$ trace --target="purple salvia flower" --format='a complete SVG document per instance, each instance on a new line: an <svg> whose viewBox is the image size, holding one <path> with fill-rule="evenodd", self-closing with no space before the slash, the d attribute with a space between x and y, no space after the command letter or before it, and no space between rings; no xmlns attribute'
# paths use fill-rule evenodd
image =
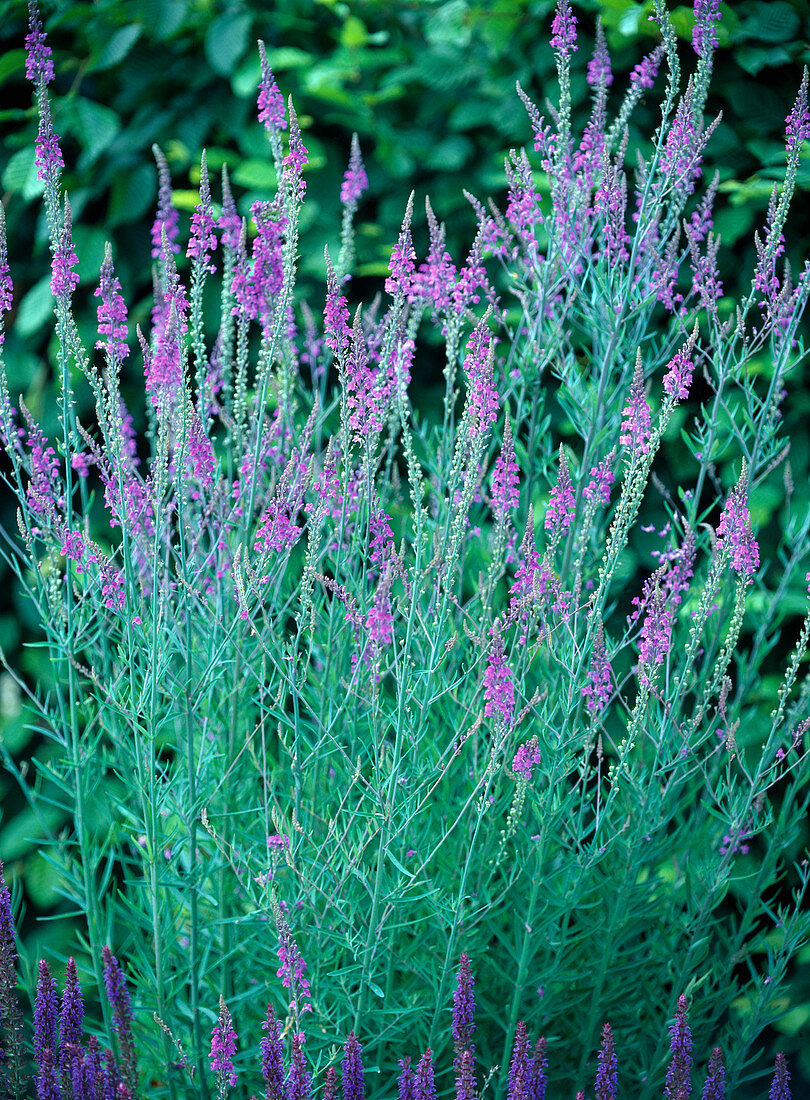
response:
<svg viewBox="0 0 810 1100"><path fill-rule="evenodd" d="M508 1085L507 1100L526 1100L526 1082L529 1059L529 1045L526 1026L524 1021L518 1021L516 1028L508 1079Z"/></svg>
<svg viewBox="0 0 810 1100"><path fill-rule="evenodd" d="M79 262L73 247L72 236L72 222L70 204L66 196L64 210L64 221L62 231L52 259L51 291L55 298L69 299L79 282L79 275L71 269Z"/></svg>
<svg viewBox="0 0 810 1100"><path fill-rule="evenodd" d="M554 18L552 22L552 37L549 44L561 57L566 58L577 49L576 40L576 29L577 21L571 9L570 0L557 0Z"/></svg>
<svg viewBox="0 0 810 1100"><path fill-rule="evenodd" d="M261 1041L261 1073L266 1089L266 1100L284 1100L285 1094L284 1087L283 1042L281 1036L281 1027L272 1006L268 1004L265 1019L261 1026L268 1033Z"/></svg>
<svg viewBox="0 0 810 1100"><path fill-rule="evenodd" d="M132 1012L130 996L122 969L109 947L105 945L102 949L102 955L105 986L109 1003L113 1011L113 1027L118 1038L123 1071L122 1076L128 1087L134 1092L137 1087L137 1061L132 1030Z"/></svg>
<svg viewBox="0 0 810 1100"><path fill-rule="evenodd" d="M43 1052L43 1060L36 1083L38 1100L63 1100L63 1095L58 1082L58 1076L53 1053L50 1049L46 1048Z"/></svg>
<svg viewBox="0 0 810 1100"><path fill-rule="evenodd" d="M644 89L651 89L654 85L664 52L663 46L659 46L636 65L630 75L631 84L638 85Z"/></svg>
<svg viewBox="0 0 810 1100"><path fill-rule="evenodd" d="M616 1100L618 1088L617 1063L613 1034L610 1026L607 1022L603 1027L601 1048L598 1059L598 1068L595 1085L595 1094L596 1100Z"/></svg>
<svg viewBox="0 0 810 1100"><path fill-rule="evenodd" d="M786 148L788 153L792 153L802 142L810 139L810 111L808 107L808 74L805 70L798 94L792 110L786 119Z"/></svg>
<svg viewBox="0 0 810 1100"><path fill-rule="evenodd" d="M342 1064L342 1094L343 1100L365 1100L364 1072L362 1062L362 1049L353 1031L352 1031L345 1043Z"/></svg>
<svg viewBox="0 0 810 1100"><path fill-rule="evenodd" d="M62 996L59 1019L59 1066L63 1076L68 1076L72 1069L70 1053L71 1047L81 1045L84 1008L75 960L71 956L66 963L65 985Z"/></svg>
<svg viewBox="0 0 810 1100"><path fill-rule="evenodd" d="M598 89L609 87L613 82L613 77L609 55L601 20L597 19L596 40L593 57L588 64L587 81L590 86Z"/></svg>
<svg viewBox="0 0 810 1100"><path fill-rule="evenodd" d="M205 150L203 150L201 160L200 199L192 215L190 236L187 252L188 257L198 260L204 270L212 274L216 271L215 265L210 261L210 253L216 249L217 241L213 216Z"/></svg>
<svg viewBox="0 0 810 1100"><path fill-rule="evenodd" d="M303 1049L304 1041L304 1035L299 1032L294 1032L291 1041L291 1049L290 1066L285 1085L285 1092L286 1100L310 1100L312 1092L312 1084L311 1075L308 1069Z"/></svg>
<svg viewBox="0 0 810 1100"><path fill-rule="evenodd" d="M476 1095L473 1064L473 1053L469 1048L462 1051L458 1061L458 1067L455 1085L455 1100L475 1100Z"/></svg>
<svg viewBox="0 0 810 1100"><path fill-rule="evenodd" d="M105 247L105 257L101 266L99 287L94 291L94 296L102 299L97 309L98 332L99 338L95 348L104 351L109 358L120 362L128 356L129 350L126 342L128 334L126 305L121 294L121 284L114 272L111 248L108 242Z"/></svg>
<svg viewBox="0 0 810 1100"><path fill-rule="evenodd" d="M116 1100L117 1090L120 1083L120 1077L113 1053L109 1050L104 1050L103 1055L104 1063L99 1091L101 1100Z"/></svg>
<svg viewBox="0 0 810 1100"><path fill-rule="evenodd" d="M596 717L606 706L611 694L612 686L612 680L611 667L606 654L604 631L601 617L598 617L596 630L594 636L588 684L582 690L582 694L586 701L586 706L592 717Z"/></svg>
<svg viewBox="0 0 810 1100"><path fill-rule="evenodd" d="M289 926L279 906L275 904L273 908L279 940L277 952L280 965L276 975L282 979L282 986L290 991L289 1011L295 1016L312 1010L310 985L305 976L306 964L299 951Z"/></svg>
<svg viewBox="0 0 810 1100"><path fill-rule="evenodd" d="M307 151L303 143L297 117L290 97L288 108L290 123L289 146L288 153L283 159L283 171L282 186L297 197L299 201L303 199L305 193L306 185L301 176L304 165L308 163Z"/></svg>
<svg viewBox="0 0 810 1100"><path fill-rule="evenodd" d="M259 41L259 47L261 67L261 76L257 103L258 113L258 119L268 131L275 133L286 128L287 124L285 114L284 98L278 88L268 61L264 43Z"/></svg>
<svg viewBox="0 0 810 1100"><path fill-rule="evenodd" d="M542 759L539 751L537 735L534 735L530 740L519 746L512 761L512 770L524 779L527 783L531 781L534 765L541 763Z"/></svg>
<svg viewBox="0 0 810 1100"><path fill-rule="evenodd" d="M431 1050L428 1046L418 1065L414 1079L413 1094L414 1100L436 1100L437 1096L434 1075L434 1070Z"/></svg>
<svg viewBox="0 0 810 1100"><path fill-rule="evenodd" d="M687 1022L687 1004L685 995L680 995L678 1002L678 1006L675 1018L670 1028L671 1040L670 1048L672 1056L666 1079L664 1094L665 1100L688 1100L692 1090L690 1077L692 1061L692 1037Z"/></svg>
<svg viewBox="0 0 810 1100"><path fill-rule="evenodd" d="M357 135L355 132L352 136L351 150L349 164L344 176L340 196L341 202L345 207L355 210L360 198L369 185L366 171L363 162Z"/></svg>
<svg viewBox="0 0 810 1100"><path fill-rule="evenodd" d="M726 1084L725 1071L722 1060L722 1053L719 1047L715 1047L712 1053L709 1063L707 1075L702 1094L701 1100L726 1100Z"/></svg>
<svg viewBox="0 0 810 1100"><path fill-rule="evenodd" d="M159 260L163 255L163 238L164 232L171 253L180 252L180 246L175 242L179 232L179 215L172 202L171 179L167 160L157 145L153 145L153 153L157 163L159 179L158 208L151 230L152 250L152 257Z"/></svg>
<svg viewBox="0 0 810 1100"><path fill-rule="evenodd" d="M411 1058L406 1056L399 1061L400 1071L398 1079L398 1100L414 1100L414 1075L411 1066Z"/></svg>
<svg viewBox="0 0 810 1100"><path fill-rule="evenodd" d="M588 484L583 490L583 495L586 500L600 504L608 504L610 500L610 488L615 480L612 467L616 451L611 451L609 455L600 463L591 468L589 475L590 479Z"/></svg>
<svg viewBox="0 0 810 1100"><path fill-rule="evenodd" d="M237 1036L233 1026L231 1016L222 996L220 996L218 1021L212 1031L210 1057L210 1064L211 1070L217 1077L220 1088L223 1092L226 1084L232 1086L237 1084L238 1076L234 1068L233 1059L236 1052L236 1044Z"/></svg>
<svg viewBox="0 0 810 1100"><path fill-rule="evenodd" d="M709 55L717 48L718 42L715 23L720 21L719 0L694 0L694 24L692 34L692 42L695 53L699 56L704 58Z"/></svg>
<svg viewBox="0 0 810 1100"><path fill-rule="evenodd" d="M519 469L516 459L510 422L507 417L504 432L503 446L494 466L492 476L492 507L496 520L500 524L504 524L510 511L518 507L519 499Z"/></svg>
<svg viewBox="0 0 810 1100"><path fill-rule="evenodd" d="M629 401L623 410L623 420L620 437L620 442L625 446L630 448L633 457L648 453L651 434L651 415L645 392L640 351L637 355L633 378L631 385Z"/></svg>
<svg viewBox="0 0 810 1100"><path fill-rule="evenodd" d="M351 331L349 327L349 312L346 299L340 292L338 281L327 249L325 254L326 258L327 278L327 291L324 315L325 343L337 359L342 359L351 344Z"/></svg>
<svg viewBox="0 0 810 1100"><path fill-rule="evenodd" d="M457 977L457 984L453 996L452 1031L455 1057L454 1066L458 1069L462 1053L467 1049L473 1056L475 1051L473 1036L476 1026L474 1022L475 1005L474 992L475 979L472 974L468 955L462 952Z"/></svg>
<svg viewBox="0 0 810 1100"><path fill-rule="evenodd" d="M70 1088L73 1100L97 1100L94 1079L92 1072L86 1061L84 1052L79 1046L74 1046L71 1050Z"/></svg>
<svg viewBox="0 0 810 1100"><path fill-rule="evenodd" d="M4 1072L11 1096L23 1096L25 1091L25 1065L28 1059L23 1046L23 1032L22 1019L16 993L17 978L16 965L18 957L10 893L4 879L3 864L0 860L0 1020L7 1044L4 1051L0 1051Z"/></svg>
<svg viewBox="0 0 810 1100"><path fill-rule="evenodd" d="M337 1100L337 1080L335 1066L329 1066L326 1071L324 1078L324 1083L322 1095L322 1100Z"/></svg>
<svg viewBox="0 0 810 1100"><path fill-rule="evenodd" d="M784 1053L777 1052L775 1062L775 1070L770 1090L768 1096L768 1100L791 1100L791 1093L789 1085L790 1078Z"/></svg>
<svg viewBox="0 0 810 1100"><path fill-rule="evenodd" d="M385 283L385 290L390 296L407 298L410 292L412 280L415 270L415 254L412 241L411 228L413 201L413 194L410 195L397 244L393 248L389 266L390 273Z"/></svg>
<svg viewBox="0 0 810 1100"><path fill-rule="evenodd" d="M36 0L29 0L29 33L25 39L25 47L27 54L25 66L26 78L35 84L48 84L54 80L54 71L51 47L47 45L47 37L43 29Z"/></svg>
<svg viewBox="0 0 810 1100"><path fill-rule="evenodd" d="M57 1047L58 1005L57 987L46 961L40 959L34 1015L34 1058L38 1067L43 1068L43 1053L47 1048L53 1057Z"/></svg>
<svg viewBox="0 0 810 1100"><path fill-rule="evenodd" d="M547 1066L546 1049L546 1038L540 1037L536 1042L533 1055L529 1063L527 1074L527 1085L524 1091L525 1100L545 1100L547 1084L546 1073Z"/></svg>
<svg viewBox="0 0 810 1100"><path fill-rule="evenodd" d="M505 653L503 643L497 628L493 627L493 641L489 648L484 679L484 692L485 704L484 713L486 717L498 717L508 727L511 723L514 710L515 698L512 674L505 661Z"/></svg>
<svg viewBox="0 0 810 1100"><path fill-rule="evenodd" d="M568 465L561 445L559 453L559 469L557 483L551 492L549 505L545 516L544 527L556 536L569 529L574 518L575 500Z"/></svg>
<svg viewBox="0 0 810 1100"><path fill-rule="evenodd" d="M720 552L728 548L732 566L739 577L745 578L749 584L759 566L759 554L757 542L752 532L746 498L746 470L743 469L739 481L729 495L717 528Z"/></svg>
<svg viewBox="0 0 810 1100"><path fill-rule="evenodd" d="M238 250L242 226L242 220L238 213L231 189L228 172L227 165L223 165L222 172L222 212L217 222L217 228L221 231L223 248L234 251Z"/></svg>
<svg viewBox="0 0 810 1100"><path fill-rule="evenodd" d="M59 172L65 166L59 142L59 138L54 130L48 101L44 86L40 86L38 97L38 103L40 122L35 147L35 164L37 168L37 179L47 184L55 187Z"/></svg>

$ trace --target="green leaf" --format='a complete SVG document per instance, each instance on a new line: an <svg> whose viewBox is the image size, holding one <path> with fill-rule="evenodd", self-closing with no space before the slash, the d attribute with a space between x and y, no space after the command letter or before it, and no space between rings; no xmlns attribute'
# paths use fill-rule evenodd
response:
<svg viewBox="0 0 810 1100"><path fill-rule="evenodd" d="M73 230L74 246L78 261L77 270L81 283L96 282L99 276L99 271L104 258L105 246L108 235L104 229L85 225L76 225Z"/></svg>
<svg viewBox="0 0 810 1100"><path fill-rule="evenodd" d="M230 76L247 48L252 21L251 14L239 14L227 13L213 19L208 28L205 39L205 51L206 57L213 70L223 76Z"/></svg>
<svg viewBox="0 0 810 1100"><path fill-rule="evenodd" d="M27 52L23 49L6 50L0 58L0 84L9 76L22 72Z"/></svg>
<svg viewBox="0 0 810 1100"><path fill-rule="evenodd" d="M53 316L53 298L50 288L50 274L35 284L22 299L15 322L15 331L18 336L24 337L29 336L38 331L47 320Z"/></svg>
<svg viewBox="0 0 810 1100"><path fill-rule="evenodd" d="M85 98L78 98L73 102L76 134L82 145L87 159L92 163L112 142L120 131L121 123L117 113L110 108Z"/></svg>
<svg viewBox="0 0 810 1100"><path fill-rule="evenodd" d="M127 224L136 221L143 215L153 202L156 191L154 166L147 164L140 164L132 170L116 174L112 183L109 207L107 217L111 225Z"/></svg>
<svg viewBox="0 0 810 1100"><path fill-rule="evenodd" d="M233 183L245 188L261 190L269 190L275 188L277 180L274 166L266 161L251 158L244 161L233 173L231 177Z"/></svg>
<svg viewBox="0 0 810 1100"><path fill-rule="evenodd" d="M117 64L126 57L144 30L142 23L134 23L120 28L112 34L101 50L93 66L96 71L109 68Z"/></svg>
<svg viewBox="0 0 810 1100"><path fill-rule="evenodd" d="M8 163L2 177L2 184L7 191L19 193L27 202L43 194L45 184L37 179L35 160L35 149L30 145L13 154Z"/></svg>
<svg viewBox="0 0 810 1100"><path fill-rule="evenodd" d="M756 4L753 15L743 24L743 32L746 36L765 42L789 42L794 38L800 24L800 16L786 0L768 0Z"/></svg>

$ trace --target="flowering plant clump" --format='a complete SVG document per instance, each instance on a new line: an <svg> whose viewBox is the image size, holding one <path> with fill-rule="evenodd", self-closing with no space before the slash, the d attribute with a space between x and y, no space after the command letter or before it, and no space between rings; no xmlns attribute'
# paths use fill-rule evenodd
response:
<svg viewBox="0 0 810 1100"><path fill-rule="evenodd" d="M328 1100L338 1089L334 1050L346 1040L340 1080L346 1100L382 1095L395 1073L401 1098L433 1100L451 1063L457 1096L478 1096L479 1066L494 1065L496 1095L516 1100L546 1095L546 1042L529 1037L555 1030L555 1073L564 1086L614 1098L618 1072L636 1097L689 1095L696 1065L708 1066L705 1096L729 1095L756 1066L758 1036L791 1005L789 965L808 940L807 865L784 858L808 809L808 516L794 506L781 407L799 358L810 266L794 278L780 257L810 119L806 72L786 125L785 172L758 237L749 294L739 303L723 297L713 216L716 186L700 193L702 157L715 125L705 114L720 5L699 1L688 74L663 0L652 4L659 44L619 90L602 30L587 69L591 117L572 118L570 85L579 50L575 10L559 0L550 31L561 91L546 120L522 87L533 143L507 158L505 203L469 196L475 221L466 258L447 254L444 229L427 203L428 255L416 254L412 198L379 297L360 303L352 279L354 220L369 180L355 139L341 189L344 217L324 256L323 325L296 288L308 160L306 128L279 89L261 44L257 110L278 184L266 197L240 196L201 159L199 197L185 244L167 159L155 148L160 195L150 242L155 292L149 324L133 325L109 244L99 271L95 338L85 342L74 312L77 255L48 88L55 73L34 0L26 66L40 118L36 158L50 240L59 433L51 440L0 369L1 472L19 507L6 553L40 620L54 672L52 689L32 693L50 750L31 770L3 757L41 817L50 860L86 925L87 962L69 963L60 1011L47 962L40 974L31 1052L16 1002L11 931L5 932L2 1020L13 1089L20 1095L32 1054L40 1096L199 1096L253 1088L256 1035L266 1096L308 1099L320 1074ZM445 399L431 417L418 409L411 374L442 346ZM111 1056L85 1040L83 988L103 1000ZM660 85L660 123L633 149L628 125L639 102ZM0 219L0 322L14 300ZM786 646L786 594L804 615L794 650ZM144 401L126 403L125 371L143 373ZM451 1028L445 1018L457 957L463 957ZM70 819L57 833L43 807L55 799ZM787 1096L788 1066L779 1061L771 1095ZM480 1021L472 1025L474 969Z"/></svg>

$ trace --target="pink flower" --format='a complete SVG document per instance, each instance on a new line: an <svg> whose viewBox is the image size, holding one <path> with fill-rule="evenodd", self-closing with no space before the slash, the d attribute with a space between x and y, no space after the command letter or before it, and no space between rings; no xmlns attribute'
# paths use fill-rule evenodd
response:
<svg viewBox="0 0 810 1100"><path fill-rule="evenodd" d="M363 192L368 189L369 184L367 175L362 158L357 133L352 135L351 151L349 164L345 173L340 196L342 204L348 208L355 209Z"/></svg>
<svg viewBox="0 0 810 1100"><path fill-rule="evenodd" d="M505 653L500 634L495 630L489 651L484 679L485 717L499 717L507 727L511 724L514 710L515 698L512 674L505 662Z"/></svg>
<svg viewBox="0 0 810 1100"><path fill-rule="evenodd" d="M576 29L577 21L571 9L570 0L557 0L555 14L552 24L552 37L550 41L550 46L564 58L577 49L576 40Z"/></svg>
<svg viewBox="0 0 810 1100"><path fill-rule="evenodd" d="M651 437L651 415L645 392L640 352L636 360L633 379L631 385L629 402L623 410L623 420L620 441L624 446L630 447L634 458L637 454L646 454L649 449L648 444Z"/></svg>
<svg viewBox="0 0 810 1100"><path fill-rule="evenodd" d="M743 469L739 481L729 495L717 528L720 552L730 552L732 566L739 576L750 583L759 565L758 543L752 533L748 508L746 502L746 470Z"/></svg>
<svg viewBox="0 0 810 1100"><path fill-rule="evenodd" d="M552 490L549 504L544 523L545 528L557 535L569 529L574 518L575 502L570 475L564 452L561 445L559 455L559 470L557 484Z"/></svg>
<svg viewBox="0 0 810 1100"><path fill-rule="evenodd" d="M519 747L513 759L512 770L522 776L527 782L531 781L533 768L535 764L541 763L541 755L539 751L537 735L536 735Z"/></svg>
<svg viewBox="0 0 810 1100"><path fill-rule="evenodd" d="M512 436L511 424L507 418L505 427L503 446L494 466L492 477L492 507L497 523L504 523L508 512L516 508L519 501L519 468L516 460Z"/></svg>

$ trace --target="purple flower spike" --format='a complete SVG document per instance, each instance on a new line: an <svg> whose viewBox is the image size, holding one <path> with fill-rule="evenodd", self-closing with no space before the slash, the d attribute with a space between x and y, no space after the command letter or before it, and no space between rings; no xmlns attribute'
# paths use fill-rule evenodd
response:
<svg viewBox="0 0 810 1100"><path fill-rule="evenodd" d="M475 980L472 974L468 955L462 952L457 978L457 985L453 995L452 1031L455 1057L454 1065L458 1069L462 1055L466 1049L474 1056L475 1048L472 1040L475 1029L474 1016L475 1009L474 988Z"/></svg>
<svg viewBox="0 0 810 1100"><path fill-rule="evenodd" d="M234 1068L233 1059L236 1052L236 1044L237 1036L233 1027L231 1015L221 995L219 1005L220 1011L218 1021L212 1031L210 1057L211 1070L217 1077L220 1088L224 1088L225 1084L232 1086L237 1084L238 1076Z"/></svg>
<svg viewBox="0 0 810 1100"><path fill-rule="evenodd" d="M596 42L593 57L588 64L587 81L590 86L598 89L609 87L613 82L613 77L609 55L601 20L598 18L596 32Z"/></svg>
<svg viewBox="0 0 810 1100"><path fill-rule="evenodd" d="M231 189L227 167L224 163L222 170L222 213L217 222L217 227L222 233L223 248L234 251L238 249L242 227L242 220L238 213Z"/></svg>
<svg viewBox="0 0 810 1100"><path fill-rule="evenodd" d="M529 1063L527 1077L527 1086L525 1092L525 1100L545 1100L547 1084L546 1071L547 1067L546 1048L546 1039L540 1036L536 1043L533 1056Z"/></svg>
<svg viewBox="0 0 810 1100"><path fill-rule="evenodd" d="M618 1089L617 1061L612 1030L607 1022L603 1027L601 1048L598 1060L598 1068L595 1085L596 1100L616 1100Z"/></svg>
<svg viewBox="0 0 810 1100"><path fill-rule="evenodd" d="M713 1050L710 1060L706 1079L701 1100L726 1100L726 1088L725 1071L722 1060L721 1048L717 1047Z"/></svg>
<svg viewBox="0 0 810 1100"><path fill-rule="evenodd" d="M105 945L102 949L104 979L108 1000L113 1011L113 1027L118 1037L120 1047L124 1081L133 1092L137 1089L137 1061L132 1030L132 1012L130 996L122 969L109 947Z"/></svg>
<svg viewBox="0 0 810 1100"><path fill-rule="evenodd" d="M340 196L341 202L345 207L355 210L360 198L369 185L366 171L363 162L357 135L355 132L352 136L351 150L349 164L344 176Z"/></svg>
<svg viewBox="0 0 810 1100"><path fill-rule="evenodd" d="M346 299L340 292L338 281L327 248L326 253L327 281L327 293L324 314L325 344L339 360L343 358L351 344L351 331L349 327L349 312Z"/></svg>
<svg viewBox="0 0 810 1100"><path fill-rule="evenodd" d="M526 1026L523 1021L518 1021L516 1028L509 1074L507 1100L525 1100L526 1096L527 1072L529 1064L529 1045Z"/></svg>
<svg viewBox="0 0 810 1100"><path fill-rule="evenodd" d="M516 459L510 422L507 417L505 424L503 446L494 466L492 476L492 507L496 520L500 524L505 523L508 512L517 508L519 501L519 469Z"/></svg>
<svg viewBox="0 0 810 1100"><path fill-rule="evenodd" d="M643 89L651 89L654 85L664 52L663 46L658 46L655 50L636 65L630 76L631 84L639 86Z"/></svg>
<svg viewBox="0 0 810 1100"><path fill-rule="evenodd" d="M473 1053L468 1047L460 1054L455 1091L455 1100L475 1100L476 1091L475 1086L473 1062Z"/></svg>
<svg viewBox="0 0 810 1100"><path fill-rule="evenodd" d="M418 1065L414 1083L414 1100L436 1100L437 1095L434 1077L434 1070L431 1049L428 1047Z"/></svg>
<svg viewBox="0 0 810 1100"><path fill-rule="evenodd" d="M44 1051L49 1049L52 1059L57 1047L58 1005L57 987L46 961L40 960L34 1016L34 1057L38 1067L42 1068Z"/></svg>
<svg viewBox="0 0 810 1100"><path fill-rule="evenodd" d="M577 21L571 9L570 0L557 0L555 14L552 24L552 37L549 44L562 58L566 58L577 49L576 40L576 29Z"/></svg>
<svg viewBox="0 0 810 1100"><path fill-rule="evenodd" d="M43 29L36 0L29 0L29 33L24 41L27 54L25 66L27 79L33 83L45 85L53 81L54 77L54 71L51 48L47 44L47 37Z"/></svg>
<svg viewBox="0 0 810 1100"><path fill-rule="evenodd" d="M35 146L35 164L37 168L37 179L44 182L48 185L55 186L59 172L65 166L59 142L59 138L54 130L47 95L41 85L38 101L40 123Z"/></svg>
<svg viewBox="0 0 810 1100"><path fill-rule="evenodd" d="M665 1100L688 1100L692 1090L690 1077L692 1062L692 1037L687 1022L687 1003L685 995L680 995L676 1015L670 1030L671 1036L671 1051L672 1057L666 1079L664 1094Z"/></svg>
<svg viewBox="0 0 810 1100"><path fill-rule="evenodd" d="M72 236L72 223L70 203L66 196L65 203L63 229L52 260L52 267L51 290L54 297L62 299L69 299L79 282L79 275L71 269L79 262L73 247Z"/></svg>
<svg viewBox="0 0 810 1100"><path fill-rule="evenodd" d="M262 1058L261 1067L262 1078L266 1087L266 1100L284 1100L285 1094L284 1083L283 1046L280 1023L272 1006L268 1004L265 1019L261 1026L268 1033L261 1041L260 1045Z"/></svg>
<svg viewBox="0 0 810 1100"><path fill-rule="evenodd" d="M648 453L651 434L651 415L645 392L640 351L637 356L628 404L623 410L624 418L620 440L623 445L630 448L633 457Z"/></svg>
<svg viewBox="0 0 810 1100"><path fill-rule="evenodd" d="M46 1048L43 1052L43 1060L37 1080L37 1094L38 1100L63 1100L63 1096L58 1083L58 1077L53 1054L51 1050Z"/></svg>
<svg viewBox="0 0 810 1100"><path fill-rule="evenodd" d="M612 687L612 670L606 654L603 623L600 616L597 621L597 625L592 648L589 681L582 690L582 694L586 701L586 707L593 718L602 712L610 698Z"/></svg>
<svg viewBox="0 0 810 1100"><path fill-rule="evenodd" d="M411 1059L407 1056L398 1062L401 1070L398 1080L398 1100L413 1100L414 1096L414 1076L411 1066Z"/></svg>
<svg viewBox="0 0 810 1100"><path fill-rule="evenodd" d="M107 356L120 362L128 356L129 350L126 342L128 334L126 305L121 294L121 283L115 275L110 244L106 244L105 257L100 270L100 283L93 296L101 298L101 302L97 308L98 330L99 340L96 344L96 348L105 352Z"/></svg>
<svg viewBox="0 0 810 1100"><path fill-rule="evenodd" d="M692 35L692 43L696 54L701 57L709 55L716 49L718 42L715 23L720 21L719 0L694 0L694 23Z"/></svg>
<svg viewBox="0 0 810 1100"><path fill-rule="evenodd" d="M10 894L4 880L2 860L0 863L0 1020L7 1044L3 1054L4 1075L12 1096L22 1096L25 1092L26 1075L24 1069L27 1059L23 1046L23 1036L22 1019L16 993L17 977L16 973L17 951Z"/></svg>
<svg viewBox="0 0 810 1100"><path fill-rule="evenodd" d="M62 996L59 1020L59 1066L63 1075L69 1075L72 1068L72 1060L70 1054L71 1047L81 1045L84 1008L75 960L70 956L66 965L65 985Z"/></svg>
<svg viewBox="0 0 810 1100"><path fill-rule="evenodd" d="M533 768L537 764L541 763L542 759L539 751L537 735L534 735L531 739L520 746L515 754L512 764L512 770L524 779L527 783L531 781Z"/></svg>
<svg viewBox="0 0 810 1100"><path fill-rule="evenodd" d="M807 71L805 71L800 88L792 110L786 119L786 148L788 153L792 153L802 142L810 139L810 109L808 109L808 78Z"/></svg>
<svg viewBox="0 0 810 1100"><path fill-rule="evenodd" d="M293 1034L291 1041L291 1059L289 1072L285 1084L285 1093L287 1100L310 1100L312 1089L311 1075L308 1069L303 1051L304 1037L302 1033L298 1032Z"/></svg>
<svg viewBox="0 0 810 1100"><path fill-rule="evenodd" d="M283 987L290 990L289 1012L295 1016L312 1010L310 985L305 976L307 966L300 953L288 924L279 906L274 904L274 914L279 940L277 955L281 964L276 975L281 978Z"/></svg>
<svg viewBox="0 0 810 1100"><path fill-rule="evenodd" d="M410 291L412 280L415 270L415 254L412 241L411 228L413 201L413 194L411 194L407 206L398 241L393 249L390 262L390 274L385 283L385 292L394 297L401 296L406 299Z"/></svg>
<svg viewBox="0 0 810 1100"><path fill-rule="evenodd" d="M301 176L303 168L308 162L307 151L302 141L300 127L290 98L288 109L290 121L289 148L288 154L283 158L283 186L286 188L300 200L304 197L306 185Z"/></svg>
<svg viewBox="0 0 810 1100"><path fill-rule="evenodd" d="M275 133L286 128L287 124L285 114L284 98L278 88L266 55L265 44L260 40L259 45L261 68L261 77L257 104L258 110L258 118L268 131Z"/></svg>
<svg viewBox="0 0 810 1100"><path fill-rule="evenodd" d="M484 678L485 717L499 717L507 727L511 724L514 710L515 698L511 671L506 664L503 642L497 629L493 628L493 640L489 650L487 665Z"/></svg>
<svg viewBox="0 0 810 1100"><path fill-rule="evenodd" d="M561 445L559 453L559 469L557 482L551 493L550 500L544 523L545 528L550 531L556 536L569 529L574 518L575 501L567 461Z"/></svg>
<svg viewBox="0 0 810 1100"><path fill-rule="evenodd" d="M776 1056L774 1075L768 1097L768 1100L791 1100L791 1093L789 1085L790 1078L784 1053L779 1052Z"/></svg>
<svg viewBox="0 0 810 1100"><path fill-rule="evenodd" d="M669 361L663 381L663 388L665 393L677 400L684 400L688 398L689 388L691 384L694 367L690 348L683 348Z"/></svg>
<svg viewBox="0 0 810 1100"><path fill-rule="evenodd" d="M752 533L748 508L746 502L746 471L744 467L737 484L729 495L717 529L720 550L729 549L733 570L749 584L759 566L759 554L757 542Z"/></svg>
<svg viewBox="0 0 810 1100"><path fill-rule="evenodd" d="M217 241L213 216L205 150L202 151L201 163L200 199L192 215L190 238L187 250L187 256L199 260L203 270L213 274L217 269L210 259L210 253L216 249Z"/></svg>
<svg viewBox="0 0 810 1100"><path fill-rule="evenodd" d="M365 1100L364 1073L362 1062L362 1049L353 1031L352 1031L346 1041L342 1063L342 1092L343 1100Z"/></svg>
<svg viewBox="0 0 810 1100"><path fill-rule="evenodd" d="M172 195L171 180L168 164L164 155L157 145L153 145L153 152L157 164L159 177L158 208L151 230L152 258L160 260L163 255L162 237L164 232L172 253L178 253L181 247L175 242L179 232L178 222L179 215L172 203Z"/></svg>

